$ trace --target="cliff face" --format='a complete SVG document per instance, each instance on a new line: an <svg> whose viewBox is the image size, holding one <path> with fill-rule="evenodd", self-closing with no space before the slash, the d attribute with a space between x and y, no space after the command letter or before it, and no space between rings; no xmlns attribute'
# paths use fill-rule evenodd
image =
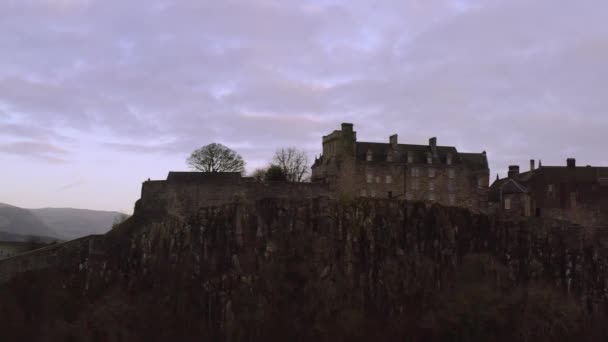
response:
<svg viewBox="0 0 608 342"><path fill-rule="evenodd" d="M65 253L51 250L40 252L55 256L50 266L12 276L0 289L0 314L11 318L0 323L0 327L20 338L34 340L120 341L181 339L185 340L252 341L271 338L289 338L293 340L367 340L371 338L422 340L428 339L491 340L597 338L590 333L604 322L600 314L606 307L608 268L606 249L608 236L602 231L546 227L546 221L509 224L460 209L392 201L372 200L345 204L320 198L311 200L265 200L178 212L138 212L128 221L88 247L81 241L75 250L64 246ZM12 268L0 262L0 273Z"/></svg>

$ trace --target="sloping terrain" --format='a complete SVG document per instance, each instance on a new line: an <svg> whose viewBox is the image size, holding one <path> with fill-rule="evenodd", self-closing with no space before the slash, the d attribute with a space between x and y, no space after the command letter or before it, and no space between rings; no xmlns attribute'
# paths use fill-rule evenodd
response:
<svg viewBox="0 0 608 342"><path fill-rule="evenodd" d="M22 236L58 237L58 233L45 223L37 216L28 210L4 204L0 205L0 232L5 234L5 238L12 235Z"/></svg>
<svg viewBox="0 0 608 342"><path fill-rule="evenodd" d="M110 230L115 219L123 214L109 211L101 211L65 208L44 208L42 209L30 209L30 211L40 219L47 226L54 230L61 237L66 240L73 239L92 234L104 234Z"/></svg>
<svg viewBox="0 0 608 342"><path fill-rule="evenodd" d="M608 272L608 234L602 230L585 230L546 226L540 221L512 223L458 209L382 200L363 200L350 203L314 199L297 201L271 199L185 211L139 210L134 216L106 235L72 241L0 263L0 313L3 338L16 341L451 341L599 341L608 339L606 319Z"/></svg>

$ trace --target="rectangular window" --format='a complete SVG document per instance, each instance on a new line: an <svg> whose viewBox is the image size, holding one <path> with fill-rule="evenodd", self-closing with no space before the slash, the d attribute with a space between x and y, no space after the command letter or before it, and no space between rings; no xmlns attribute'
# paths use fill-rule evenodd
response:
<svg viewBox="0 0 608 342"><path fill-rule="evenodd" d="M366 155L366 160L368 161L372 161L372 152L370 151L368 151Z"/></svg>
<svg viewBox="0 0 608 342"><path fill-rule="evenodd" d="M407 155L407 162L409 163L413 163L413 154L412 152L408 152Z"/></svg>
<svg viewBox="0 0 608 342"><path fill-rule="evenodd" d="M547 187L547 191L549 192L553 192L554 190L554 185L552 184L548 184Z"/></svg>
<svg viewBox="0 0 608 342"><path fill-rule="evenodd" d="M366 178L367 183L372 183L373 181L373 175L371 173L367 173Z"/></svg>
<svg viewBox="0 0 608 342"><path fill-rule="evenodd" d="M411 192L406 192L405 195L405 199L409 201L412 200L413 197Z"/></svg>
<svg viewBox="0 0 608 342"><path fill-rule="evenodd" d="M435 183L433 182L429 182L428 185L430 191L434 191L435 189Z"/></svg>
<svg viewBox="0 0 608 342"><path fill-rule="evenodd" d="M386 175L385 177L385 181L387 184L391 184L392 182L392 176L390 175Z"/></svg>
<svg viewBox="0 0 608 342"><path fill-rule="evenodd" d="M377 176L375 177L376 183L380 183L381 178L379 177L381 176Z"/></svg>
<svg viewBox="0 0 608 342"><path fill-rule="evenodd" d="M367 192L366 189L362 189L361 191L361 195L362 197L366 197L367 196Z"/></svg>
<svg viewBox="0 0 608 342"><path fill-rule="evenodd" d="M431 178L435 177L436 173L436 170L433 168L429 168L428 171L428 176Z"/></svg>
<svg viewBox="0 0 608 342"><path fill-rule="evenodd" d="M452 165L452 156L453 155L449 154L448 153L446 161L447 165Z"/></svg>
<svg viewBox="0 0 608 342"><path fill-rule="evenodd" d="M431 155L427 155L427 164L432 164L432 157Z"/></svg>
<svg viewBox="0 0 608 342"><path fill-rule="evenodd" d="M576 198L576 192L571 192L570 195L570 200L571 208L576 208L577 203Z"/></svg>
<svg viewBox="0 0 608 342"><path fill-rule="evenodd" d="M477 187L480 189L484 188L484 179L480 177L479 179L478 177L477 183Z"/></svg>
<svg viewBox="0 0 608 342"><path fill-rule="evenodd" d="M456 201L456 197L455 194L451 193L448 196L449 200L449 204L451 205L455 205Z"/></svg>
<svg viewBox="0 0 608 342"><path fill-rule="evenodd" d="M506 198L504 201L504 209L506 210L510 210L511 208L511 203L510 198Z"/></svg>
<svg viewBox="0 0 608 342"><path fill-rule="evenodd" d="M371 197L376 197L376 192L373 188L371 191Z"/></svg>
<svg viewBox="0 0 608 342"><path fill-rule="evenodd" d="M387 162L392 162L393 160L392 154L390 151L387 155Z"/></svg>
<svg viewBox="0 0 608 342"><path fill-rule="evenodd" d="M434 192L430 192L428 195L429 202L430 201L435 201L436 197L435 198L435 194Z"/></svg>
<svg viewBox="0 0 608 342"><path fill-rule="evenodd" d="M418 177L419 175L419 169L417 168L413 168L412 167L411 172L412 177Z"/></svg>
<svg viewBox="0 0 608 342"><path fill-rule="evenodd" d="M416 180L413 180L412 184L412 188L415 190L419 190L419 180L415 179Z"/></svg>
<svg viewBox="0 0 608 342"><path fill-rule="evenodd" d="M449 169L448 174L449 172L449 177L450 179L454 179L456 175L456 173L454 169Z"/></svg>

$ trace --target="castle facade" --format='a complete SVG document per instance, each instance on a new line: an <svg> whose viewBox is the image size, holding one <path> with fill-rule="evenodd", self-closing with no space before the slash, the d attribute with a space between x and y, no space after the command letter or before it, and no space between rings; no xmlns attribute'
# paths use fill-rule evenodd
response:
<svg viewBox="0 0 608 342"><path fill-rule="evenodd" d="M399 144L397 135L391 135L387 143L359 142L351 123L342 123L341 130L337 130L322 138L323 154L316 159L312 168L311 182L326 184L331 192L353 197L397 198L406 200L434 202L449 206L455 206L484 211L487 207L487 199L489 180L488 162L485 151L481 153L462 153L452 146L438 146L436 138L431 138L428 145Z"/></svg>

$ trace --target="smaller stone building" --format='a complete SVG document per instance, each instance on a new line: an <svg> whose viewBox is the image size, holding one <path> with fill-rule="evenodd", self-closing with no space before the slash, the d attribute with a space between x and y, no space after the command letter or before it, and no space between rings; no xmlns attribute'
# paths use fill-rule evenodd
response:
<svg viewBox="0 0 608 342"><path fill-rule="evenodd" d="M395 198L435 202L450 206L457 206L485 210L487 206L487 195L489 180L488 162L485 151L481 153L462 153L452 146L441 146L437 144L437 138L430 138L428 145L399 144L397 134L391 135L386 143L370 142L359 142L351 123L343 123L341 128L324 137L322 141L323 151L322 155L316 159L312 168L312 182L327 184L331 192L343 195L357 197Z"/></svg>
<svg viewBox="0 0 608 342"><path fill-rule="evenodd" d="M533 216L566 220L579 224L589 226L608 225L608 167L595 167L589 166L577 167L575 158L569 158L565 166L541 166L536 169L534 160L530 160L530 170L522 173L516 164L509 167L508 177L501 179L497 178L490 188L489 195L490 207L495 211L512 216Z"/></svg>

